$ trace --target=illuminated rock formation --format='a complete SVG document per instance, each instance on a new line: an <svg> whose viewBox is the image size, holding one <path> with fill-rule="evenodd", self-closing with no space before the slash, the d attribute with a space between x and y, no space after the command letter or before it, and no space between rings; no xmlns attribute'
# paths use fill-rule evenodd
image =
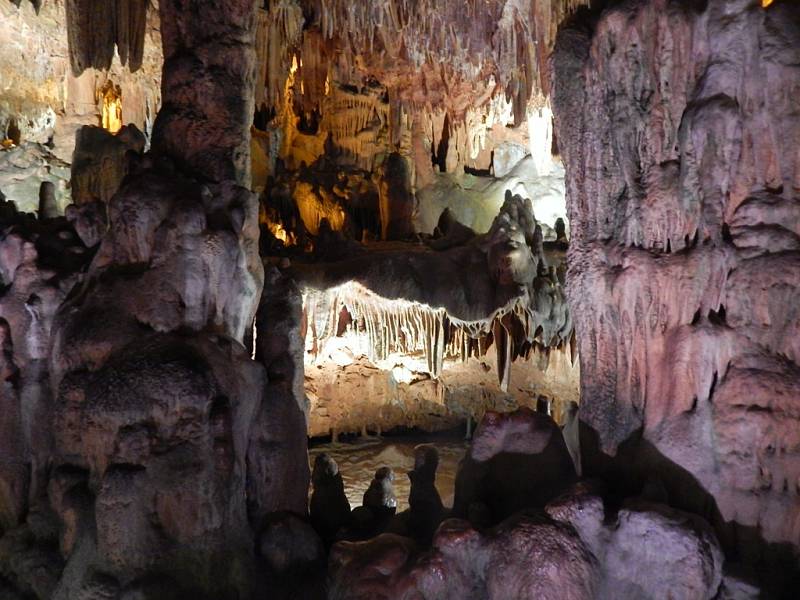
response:
<svg viewBox="0 0 800 600"><path fill-rule="evenodd" d="M0 152L0 190L22 210L35 211L36 192L41 181L52 181L56 186L56 196L61 212L70 201L69 170L77 130L84 126L103 126L105 89L120 91L117 109L121 111L122 124L133 124L149 138L154 118L160 103L161 43L157 12L146 1L124 2L97 2L50 0L37 3L0 0L0 79L3 91L0 95L0 138L6 138L10 131L15 131L14 148ZM115 34L137 40L127 56L123 50L129 46L122 39L116 55L113 38L101 64L94 68L81 58L82 67L73 70L70 63L70 48L79 49L68 45L68 25L86 24L101 37L129 20L137 22ZM81 14L68 22L67 6L81 9ZM118 3L120 21L105 12L106 8L115 11ZM137 14L123 19L123 13L129 10ZM97 22L83 22L96 17ZM89 45L78 52L89 51Z"/></svg>
<svg viewBox="0 0 800 600"><path fill-rule="evenodd" d="M541 243L530 201L507 194L506 204L488 234L472 237L464 243L437 252L418 247L407 251L381 252L374 256L363 254L321 267L297 267L297 275L305 290L334 290L330 297L315 298L317 303L309 317L316 347L351 323L368 335L367 354L378 361L393 352L423 351L430 374L439 375L445 353L464 359L472 355L483 355L478 340L491 334L497 343L499 379L505 382L511 360L529 352L537 342L542 347L565 347L570 343L571 323L565 304L559 299L560 283L546 266L547 262Z"/></svg>
<svg viewBox="0 0 800 600"><path fill-rule="evenodd" d="M547 260L558 260L558 250L541 245L541 229L532 213L530 201L508 195L502 211L487 234L480 236L454 222L442 225L444 237L430 240L430 247L406 244L372 252L359 247L350 258L319 264L296 264L293 271L305 296L308 391L311 402L310 433L317 436L330 431L353 431L409 426L430 430L451 428L467 418L479 419L486 408L513 409L522 405L535 406L537 394L559 397L558 415L569 400L577 400L571 321L560 282ZM512 381L512 372L518 372L519 380Z"/></svg>
<svg viewBox="0 0 800 600"><path fill-rule="evenodd" d="M506 188L535 201L538 218L552 228L557 217L563 217L563 177L558 159L553 157L552 116L547 98L546 53L539 50L552 47L557 23L582 2L467 2L465 6L395 0L351 3L334 0L280 0L259 13L259 74L266 89L256 98L260 111L256 120L269 174L292 187L304 188L298 206L307 208L302 221L315 236L321 214L357 211L352 198L309 191L319 184L320 162L333 162L341 172L365 177L379 188L381 225L376 238L405 238L412 231L431 233L442 210L449 208L460 220L480 233L486 232L503 203ZM398 197L392 202L400 214L390 217L390 192ZM342 230L341 219L328 217L334 229ZM420 201L407 202L405 188ZM390 223L402 214L400 229ZM304 174L302 165L315 166Z"/></svg>
<svg viewBox="0 0 800 600"><path fill-rule="evenodd" d="M134 165L130 164L136 157L144 152L146 143L145 137L134 124L114 135L102 128L86 126L77 131L71 169L71 193L73 202L79 208L83 205L98 201L107 204L118 190L122 181ZM128 155L129 151L133 156Z"/></svg>
<svg viewBox="0 0 800 600"><path fill-rule="evenodd" d="M249 180L247 133L252 112L255 20L254 3L244 0L213 11L219 39L237 38L222 57L230 77L203 59L209 49L202 31L207 25L164 1L160 5L166 51L163 123L158 129L152 153L131 161L127 149L119 153L125 181L117 193L85 184L83 203L107 203L108 223L88 270L67 298L54 277L37 284L43 277L32 242L4 243L4 281L25 288L3 296L3 303L25 303L4 310L4 360L6 421L21 420L23 439L17 443L32 465L20 474L18 451L3 466L4 526L11 528L20 517L25 520L2 540L0 573L21 592L44 598L69 599L100 594L185 594L213 598L250 596L259 584L253 548L259 534L263 548L271 548L264 518L274 510L306 511L308 472L297 467L305 462L305 418L294 394L269 396L264 369L240 343L251 330L264 275L257 250L258 216L256 196L237 183ZM197 125L217 133L213 154L185 130L186 87L175 83L186 76L195 77L211 102ZM105 34L87 22L72 20L71 38L95 44L91 60L96 64ZM279 359L262 349L274 391L279 391ZM40 574L28 572L32 561L45 561ZM289 402L298 418L275 409ZM13 385L14 369L20 369L22 385ZM33 276L23 277L28 264ZM276 443L289 440L278 452ZM180 145L168 140L180 135Z"/></svg>
<svg viewBox="0 0 800 600"><path fill-rule="evenodd" d="M554 103L560 148L567 167L568 206L572 230L569 258L568 296L575 321L581 362L581 421L593 429L601 448L633 472L660 473L674 503L712 518L731 556L762 562L774 571L769 584L775 586L796 567L781 567L780 556L766 549L765 543L785 543L796 549L800 524L798 424L800 401L797 295L800 284L800 213L797 209L800 169L797 151L800 127L795 98L800 87L800 25L796 4L777 1L764 11L756 2L711 0L701 6L662 2L624 4L604 12L597 22L564 29L554 54Z"/></svg>

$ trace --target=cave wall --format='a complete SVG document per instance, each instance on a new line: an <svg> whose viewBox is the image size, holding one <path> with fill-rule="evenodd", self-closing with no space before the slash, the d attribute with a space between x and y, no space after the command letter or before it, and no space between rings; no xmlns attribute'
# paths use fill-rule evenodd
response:
<svg viewBox="0 0 800 600"><path fill-rule="evenodd" d="M581 420L596 432L601 449L610 456L624 451L626 441L642 435L641 445L659 457L653 468L679 467L709 499L703 509L723 532L722 524L735 525L724 540L747 555L758 555L758 541L796 546L800 537L800 363L798 296L800 281L800 112L800 12L793 2L774 2L767 8L748 0L693 2L617 2L599 15L586 15L561 31L553 58L553 103L560 148L566 164L568 209L573 231L569 250L568 295L576 326L581 364ZM692 488L670 489L676 501L689 501Z"/></svg>
<svg viewBox="0 0 800 600"><path fill-rule="evenodd" d="M464 426L465 421L479 422L487 410L510 412L524 406L536 410L539 397L547 398L553 419L562 424L569 402L579 402L579 367L577 361L573 364L567 351L553 350L546 358L534 352L530 357L513 362L510 367L510 384L504 391L498 382L496 353L492 352L480 358L472 357L463 361L449 360L444 363L441 374L434 380L419 363L419 357L394 357L377 365L362 355L355 357L347 347L309 361L306 370L306 392L309 403L308 435L314 437L337 433L385 432L395 428L413 428L427 432L444 431Z"/></svg>
<svg viewBox="0 0 800 600"><path fill-rule="evenodd" d="M124 59L112 44L107 63L74 70L70 64L66 4L63 0L49 0L40 3L0 1L0 108L0 137L16 137L16 147L0 150L0 191L23 211L34 211L37 206L39 185L43 180L55 183L61 211L70 200L69 171L77 131L84 125L101 126L103 114L103 92L109 85L118 86L121 94L123 124L133 124L149 137L161 99L161 75L162 53L158 12L147 3L142 5L138 19L143 27L139 34L141 57L136 61ZM101 19L93 25L97 31L112 27Z"/></svg>

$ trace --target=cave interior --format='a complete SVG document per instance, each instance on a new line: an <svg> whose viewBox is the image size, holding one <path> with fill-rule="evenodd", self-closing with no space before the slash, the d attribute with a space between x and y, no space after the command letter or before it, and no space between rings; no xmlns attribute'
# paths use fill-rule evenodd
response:
<svg viewBox="0 0 800 600"><path fill-rule="evenodd" d="M0 600L616 600L797 598L800 587L800 1L786 0L0 0Z"/></svg>

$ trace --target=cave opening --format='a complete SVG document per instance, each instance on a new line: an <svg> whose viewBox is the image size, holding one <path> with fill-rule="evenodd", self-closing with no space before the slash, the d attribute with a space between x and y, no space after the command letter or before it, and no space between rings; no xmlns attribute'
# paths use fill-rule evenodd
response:
<svg viewBox="0 0 800 600"><path fill-rule="evenodd" d="M0 598L63 600L102 598L481 600L795 597L800 581L800 311L800 154L800 7L791 0L740 0L592 2L585 0L158 0L0 0L0 434Z"/></svg>

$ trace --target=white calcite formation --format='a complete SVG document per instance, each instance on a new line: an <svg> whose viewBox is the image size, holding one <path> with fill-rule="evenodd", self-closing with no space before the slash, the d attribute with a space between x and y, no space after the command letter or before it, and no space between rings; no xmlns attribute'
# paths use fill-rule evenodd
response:
<svg viewBox="0 0 800 600"><path fill-rule="evenodd" d="M448 236L430 241L431 247L403 244L370 252L361 251L335 262L295 266L293 270L304 295L305 343L310 402L310 430L313 436L332 430L388 429L402 424L430 430L450 428L467 417L478 418L487 407L535 406L537 395L558 396L563 403L576 399L577 370L572 325L555 268L546 266L548 260L541 242L541 230L532 213L530 201L509 195L489 234L479 236L451 222ZM521 378L512 381L512 370ZM553 355L553 370L547 369Z"/></svg>

